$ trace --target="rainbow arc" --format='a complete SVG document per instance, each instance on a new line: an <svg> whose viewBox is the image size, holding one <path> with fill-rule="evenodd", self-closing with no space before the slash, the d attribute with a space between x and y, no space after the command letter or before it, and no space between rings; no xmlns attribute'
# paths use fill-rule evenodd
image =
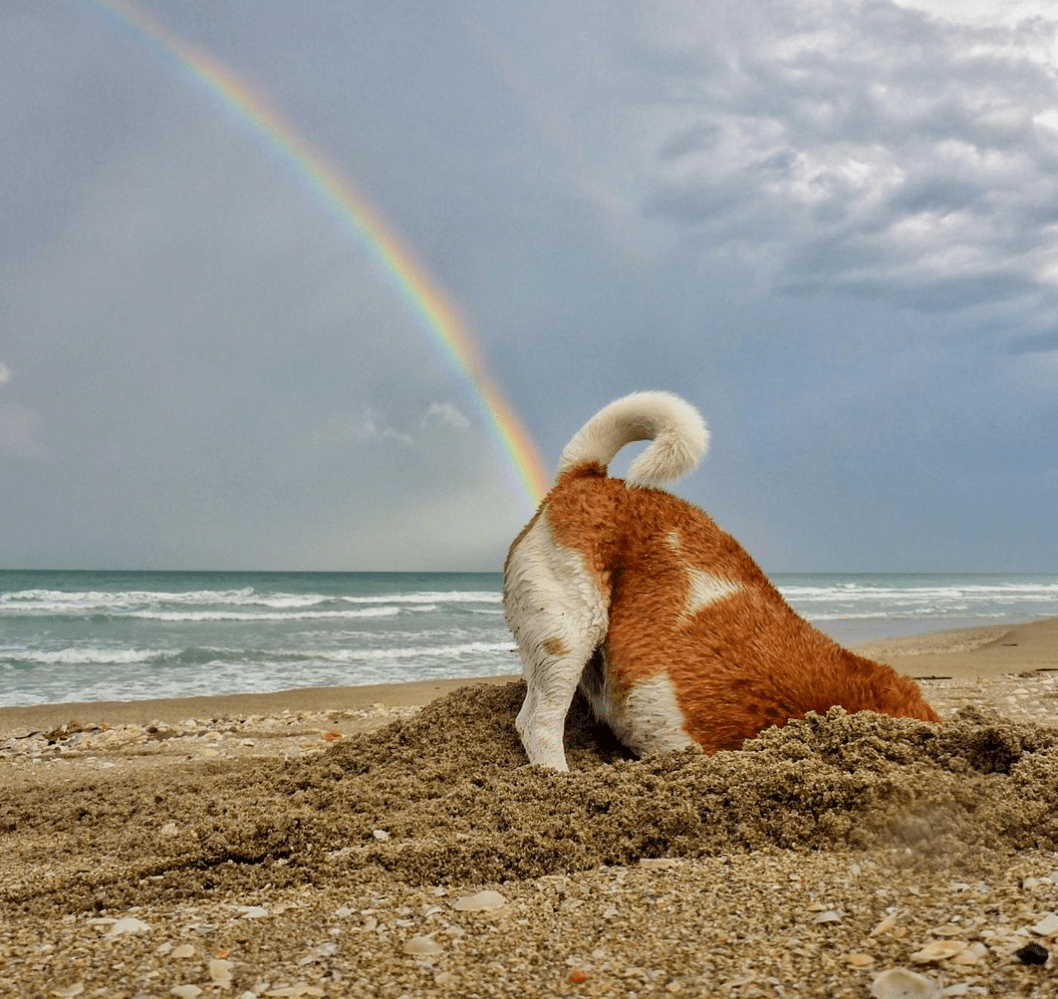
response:
<svg viewBox="0 0 1058 999"><path fill-rule="evenodd" d="M374 259L455 372L468 386L487 428L509 462L531 507L535 507L547 492L549 478L533 440L485 367L481 353L458 309L383 215L320 149L316 148L272 107L262 95L241 82L233 71L219 60L199 50L142 11L121 0L91 0L143 38L154 42L224 101L254 131L274 147L315 192L335 210L343 226Z"/></svg>

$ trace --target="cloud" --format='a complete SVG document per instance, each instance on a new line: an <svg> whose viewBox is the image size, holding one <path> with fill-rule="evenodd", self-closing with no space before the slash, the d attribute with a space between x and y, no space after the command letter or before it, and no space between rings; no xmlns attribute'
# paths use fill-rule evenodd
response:
<svg viewBox="0 0 1058 999"><path fill-rule="evenodd" d="M466 430L471 426L470 421L455 406L448 402L442 403L436 401L431 403L423 417L422 423L424 427L435 426L441 426L461 430Z"/></svg>
<svg viewBox="0 0 1058 999"><path fill-rule="evenodd" d="M977 300L999 301L1031 293L1042 280L1058 286L1058 276L1049 265L1058 233L1058 142L1035 120L1058 109L1058 78L1045 54L1054 51L1058 21L1039 19L1030 26L958 26L888 4L768 4L737 16L683 19L685 34L659 32L636 54L648 96L643 114L654 136L654 161L647 164L646 210L694 239L703 252L739 257L769 272L777 285L799 293L827 289L924 308L956 309Z"/></svg>
<svg viewBox="0 0 1058 999"><path fill-rule="evenodd" d="M998 4L991 0L962 0L954 4L946 0L896 0L899 7L922 11L940 20L973 25L994 25L999 24L1014 26L1054 12L1048 2L1039 0L1005 0Z"/></svg>
<svg viewBox="0 0 1058 999"><path fill-rule="evenodd" d="M11 380L12 372L10 368L1 361L0 362L0 385L6 384Z"/></svg>

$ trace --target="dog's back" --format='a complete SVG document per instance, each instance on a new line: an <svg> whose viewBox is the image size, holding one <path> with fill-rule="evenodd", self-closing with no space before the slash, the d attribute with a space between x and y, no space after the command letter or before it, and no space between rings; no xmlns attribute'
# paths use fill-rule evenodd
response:
<svg viewBox="0 0 1058 999"><path fill-rule="evenodd" d="M642 393L608 405L577 434L564 451L555 487L512 547L505 567L504 608L523 655L528 694L517 724L532 762L565 769L559 724L579 683L596 712L632 750L647 754L697 743L707 752L736 747L763 728L839 704L850 711L865 710L938 721L912 681L844 649L800 618L738 543L698 508L656 488L642 488L690 470L704 451L709 436L696 412L683 401L661 393ZM641 438L655 441L631 467L629 483L607 477L605 466L623 443Z"/></svg>
<svg viewBox="0 0 1058 999"><path fill-rule="evenodd" d="M645 682L669 687L683 715L685 732L708 752L736 747L765 727L839 704L851 712L865 710L938 721L913 682L880 664L856 656L804 621L789 605L743 548L700 510L666 492L628 488L622 481L602 477L599 468L587 465L564 475L548 500L548 519L558 545L581 550L609 604L609 626L602 649L611 681L606 695L600 696L598 684L587 686L597 714L626 733L637 728L634 719L625 719L627 694ZM634 749L647 749L651 739L624 734Z"/></svg>

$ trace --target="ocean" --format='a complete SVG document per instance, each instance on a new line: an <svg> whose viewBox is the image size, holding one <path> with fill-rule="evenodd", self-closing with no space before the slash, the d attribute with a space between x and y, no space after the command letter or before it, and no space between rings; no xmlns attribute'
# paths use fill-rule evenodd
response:
<svg viewBox="0 0 1058 999"><path fill-rule="evenodd" d="M520 665L502 614L500 573L377 573L0 571L0 706L103 700L126 700L497 675L520 672ZM791 604L806 618L845 644L922 632L1027 621L1058 614L1058 575L830 574L778 574L771 577Z"/></svg>

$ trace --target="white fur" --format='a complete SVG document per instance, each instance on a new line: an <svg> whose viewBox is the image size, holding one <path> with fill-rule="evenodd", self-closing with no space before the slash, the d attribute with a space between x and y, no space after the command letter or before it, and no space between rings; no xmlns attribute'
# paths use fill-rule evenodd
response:
<svg viewBox="0 0 1058 999"><path fill-rule="evenodd" d="M741 592L743 588L741 584L688 565L685 567L689 581L689 589L686 603L681 615L689 621L704 607ZM674 528L668 535L667 542L671 550L680 553L680 537L678 528Z"/></svg>
<svg viewBox="0 0 1058 999"><path fill-rule="evenodd" d="M660 754L696 745L684 729L685 719L677 701L671 680L667 672L662 672L654 677L638 682L628 694L613 731L638 755Z"/></svg>
<svg viewBox="0 0 1058 999"><path fill-rule="evenodd" d="M617 689L601 649L585 669L580 680L580 688L591 706L596 717L608 725L620 741L639 755L659 754L696 745L684 729L684 718L668 675L664 673L638 683L630 690L623 693Z"/></svg>
<svg viewBox="0 0 1058 999"><path fill-rule="evenodd" d="M522 655L527 695L515 723L531 763L563 771L568 769L562 744L566 715L585 665L604 638L608 627L608 608L580 553L556 544L544 510L510 553L504 581L504 601L506 617Z"/></svg>
<svg viewBox="0 0 1058 999"><path fill-rule="evenodd" d="M741 584L704 571L688 565L686 571L689 577L690 585L687 601L682 613L686 618L691 619L704 607L741 592L743 588Z"/></svg>
<svg viewBox="0 0 1058 999"><path fill-rule="evenodd" d="M708 449L709 433L698 411L684 400L670 393L654 391L634 393L610 403L589 420L563 450L559 463L558 476L585 462L595 462L606 467L621 448L634 441L651 440L651 444L632 464L626 477L627 485L635 487L655 487L674 480L692 470Z"/></svg>

